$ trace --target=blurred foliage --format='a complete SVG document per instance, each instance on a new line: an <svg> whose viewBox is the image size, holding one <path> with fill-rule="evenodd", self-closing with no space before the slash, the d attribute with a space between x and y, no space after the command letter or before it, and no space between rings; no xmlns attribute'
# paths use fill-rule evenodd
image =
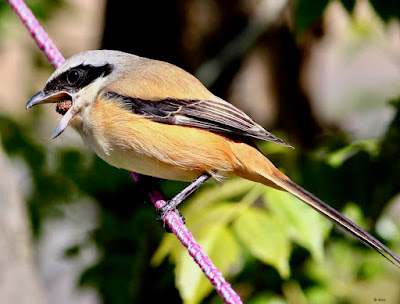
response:
<svg viewBox="0 0 400 304"><path fill-rule="evenodd" d="M182 210L188 222L188 227L205 250L220 270L230 277L241 271L249 259L256 259L265 264L275 267L282 278L286 279L290 277L289 258L292 251L291 240L310 251L317 260L321 260L323 255L322 249L324 240L330 226L312 210L304 204L300 204L288 194L243 180L229 179L219 189L215 187L207 187L199 192ZM153 264L158 265L168 254L176 266L176 282L184 301L188 303L198 303L203 296L212 290L212 287L196 265L191 260L184 248L176 246L176 238L167 234L153 258ZM197 277L197 284L179 284L179 282L187 282ZM261 201L265 204L268 209L262 208ZM218 248L223 245L223 249Z"/></svg>
<svg viewBox="0 0 400 304"><path fill-rule="evenodd" d="M315 24L317 20L321 19L324 10L330 1L331 0L319 0L315 1L311 0L300 0L296 2L296 8L295 13L296 19L296 28L299 33L301 33Z"/></svg>
<svg viewBox="0 0 400 304"><path fill-rule="evenodd" d="M377 13L383 20L387 21L391 18L400 18L400 2L395 0L388 0L384 1L374 0L370 0L370 2Z"/></svg>
<svg viewBox="0 0 400 304"><path fill-rule="evenodd" d="M296 8L294 12L295 13L296 27L297 32L301 33L305 31L316 24L318 20L322 19L324 11L326 7L332 0L296 0ZM383 20L387 22L392 18L400 18L400 2L396 0L368 0L376 12ZM333 0L340 2L346 10L350 13L352 12L356 3L356 0Z"/></svg>
<svg viewBox="0 0 400 304"><path fill-rule="evenodd" d="M255 303L292 303L290 293L299 291L284 291L287 279L292 278L304 293L305 303L365 303L375 296L370 292L360 295L356 290L361 290L363 285L372 285L388 280L388 274L397 285L400 281L400 275L387 272L390 265L387 261L370 249L359 245L355 239L350 243L342 241L343 236L347 238L342 232L330 236L331 223L316 212L289 194L243 180L230 179L219 188L209 186L202 189L181 209L187 220L188 227L215 263L227 276L237 282L237 290L245 289L252 294L251 300ZM281 163L292 163L296 167L303 162L306 169L285 168L290 170L296 170L301 180L310 179L314 185L309 187L337 208L341 209L344 214L366 230L374 229L371 218L376 221L384 206L381 202L386 202L398 193L400 186L398 182L399 171L394 171L395 176L378 179L373 178L379 169L385 172L394 172L390 168L384 168L389 161L393 167L400 166L398 158L400 146L397 138L400 134L400 107L396 106L398 113L389 127L386 136L380 141L365 141L349 144L337 149L327 145L323 147L324 153L315 153L308 156L274 147L276 153L287 160ZM158 266L168 255L176 267L176 284L185 303L200 303L206 293L211 291L212 287L187 255L186 250L178 245L174 236L166 235L154 256L152 262ZM351 203L352 197L367 210L377 210L366 218L360 206ZM397 226L396 231L391 240L398 243L400 239L400 223L392 222ZM223 251L219 251L208 248L210 244L226 244ZM353 188L368 181L373 182L373 187L363 187L360 192ZM277 294L259 295L257 290L275 290ZM395 145L388 159L386 146L389 142ZM250 269L258 269L264 279L264 284ZM346 183L354 193L339 191ZM367 168L374 167L368 174L359 173L360 168ZM358 172L345 168L357 162ZM180 284L195 278L198 278L195 284ZM326 187L321 189L314 182L319 180ZM267 152L272 144L267 143L263 147ZM337 195L330 195L324 190L328 188ZM329 237L329 244L325 252L323 248ZM378 295L383 286L379 285L379 289L373 289ZM281 292L285 293L283 298L276 297ZM309 178L309 172L317 172L313 176ZM386 298L394 301L397 297L390 298L387 294ZM374 197L373 192L378 192L380 196ZM279 276L273 274L275 268ZM260 263L271 266L263 267ZM266 279L273 276L273 281Z"/></svg>
<svg viewBox="0 0 400 304"><path fill-rule="evenodd" d="M380 296L393 303L390 292L400 283L399 274L393 271L390 264L376 253L334 229L328 221L290 195L243 180L229 179L222 186L209 184L202 187L181 209L193 234L247 303L256 304L311 303L367 303ZM88 242L94 243L99 251L99 259L81 274L79 285L95 287L104 303L140 303L168 301L174 303L222 303L212 287L173 235L165 234L156 219L153 205L141 203L147 200L146 189L156 184L155 179L147 178L137 184L132 182L127 172L113 168L95 157L89 159L82 151L63 148L56 152L54 166L50 165L53 155L37 141L34 131L44 109L35 109L28 121L17 121L9 117L0 116L0 130L3 147L11 158L23 159L28 166L33 187L27 198L31 223L35 236L39 237L44 223L49 216L58 216L57 205L70 204L83 198L90 198L97 203L99 210L98 226L89 236ZM300 147L294 151L267 143L260 143L260 148L283 170L297 182L370 231L374 231L388 203L398 194L400 187L400 101L395 99L392 103L397 112L384 137L379 139L350 142L345 135L338 132L304 150ZM307 31L321 19L329 0L298 0L294 11L297 33ZM247 22L242 15L230 19L229 13L236 8L228 1L219 1L227 25L233 22L239 26L221 30L222 40L216 33L214 41L229 41ZM374 8L385 21L392 17L399 17L399 1L370 0ZM47 18L62 1L39 0L28 3L39 18ZM163 181L160 185L168 198L184 187L183 183ZM77 257L88 243L77 243L65 251L66 259ZM399 246L399 223L393 222L396 231L384 242ZM228 68L221 83L227 83L232 79L235 69ZM354 0L340 0L344 7L351 13L355 4ZM0 17L10 13L4 2L0 2ZM108 23L126 20L114 14L109 16ZM157 39L151 39L149 49L158 54L160 48L150 45ZM163 29L170 26L171 15L167 14ZM179 51L169 48L170 52L180 59ZM294 44L294 33L285 32ZM210 43L210 49L223 46ZM147 43L135 43L145 49ZM142 36L149 36L146 31L141 29ZM179 11L173 6L167 5L170 10ZM207 57L213 53L207 48ZM292 44L294 51L301 52ZM137 16L137 22L144 22ZM171 44L177 48L178 42ZM173 21L174 29L178 22Z"/></svg>
<svg viewBox="0 0 400 304"><path fill-rule="evenodd" d="M31 0L29 1L25 1L27 5L32 11L35 16L39 21L43 21L47 19L58 9L64 8L65 4L64 0ZM9 4L5 1L0 1L0 31L4 29L6 22L9 22L11 17L15 19L15 16L10 8Z"/></svg>

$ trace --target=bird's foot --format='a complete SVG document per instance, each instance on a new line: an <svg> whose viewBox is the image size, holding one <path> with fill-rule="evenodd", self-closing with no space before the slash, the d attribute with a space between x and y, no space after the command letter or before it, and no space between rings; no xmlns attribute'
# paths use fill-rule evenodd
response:
<svg viewBox="0 0 400 304"><path fill-rule="evenodd" d="M165 220L165 219L167 215L170 211L175 211L175 212L185 225L186 221L185 218L183 216L176 207L176 203L173 199L169 201L162 207L157 211L157 218L156 216L157 221L160 221L163 228L169 233L171 233L172 232L168 225L166 225Z"/></svg>

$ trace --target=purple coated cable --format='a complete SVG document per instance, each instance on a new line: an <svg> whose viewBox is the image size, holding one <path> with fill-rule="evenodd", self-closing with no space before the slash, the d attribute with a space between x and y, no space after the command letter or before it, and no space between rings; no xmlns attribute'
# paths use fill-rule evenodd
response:
<svg viewBox="0 0 400 304"><path fill-rule="evenodd" d="M23 1L19 0L8 0L10 5L19 17L29 31L32 36L39 47L45 54L47 58L55 68L58 68L65 60L53 42L48 36L35 17L30 10Z"/></svg>
<svg viewBox="0 0 400 304"><path fill-rule="evenodd" d="M213 263L209 257L206 254L202 248L196 241L191 233L184 224L180 216L178 216L176 212L171 211L166 214L165 221L166 223L179 240L188 250L193 259L199 266L209 280L215 287L217 291L223 299L225 303L236 304L242 303L242 301L238 294L233 290L230 284L226 281L221 272ZM151 200L156 207L158 209L164 206L166 202L158 191L152 189L149 193ZM140 180L140 175L134 172L131 172L131 176L136 182Z"/></svg>
<svg viewBox="0 0 400 304"><path fill-rule="evenodd" d="M223 299L225 303L234 304L243 303L236 292L232 289L230 284L225 280L220 270L214 265L209 257L204 252L200 245L198 245L190 231L186 227L179 216L174 211L170 211L165 218L165 222L180 241L188 250L189 253L202 270L206 276L214 286ZM27 28L39 47L45 54L48 59L55 68L58 68L61 64L65 62L64 58L32 13L23 0L7 0L13 9ZM154 205L158 209L165 205L165 201L159 192L155 190L150 190L149 195ZM136 181L140 181L140 175L131 171L132 178Z"/></svg>

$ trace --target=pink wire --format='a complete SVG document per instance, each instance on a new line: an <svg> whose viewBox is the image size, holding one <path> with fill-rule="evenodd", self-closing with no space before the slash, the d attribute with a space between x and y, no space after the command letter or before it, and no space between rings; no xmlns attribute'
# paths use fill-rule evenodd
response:
<svg viewBox="0 0 400 304"><path fill-rule="evenodd" d="M236 292L232 289L230 284L225 280L220 270L214 265L209 257L204 252L200 245L198 245L190 231L186 227L179 216L175 212L171 211L166 215L165 221L171 230L188 250L189 253L202 270L206 276L214 286L223 299L225 303L234 304L243 303ZM37 44L44 53L53 66L57 68L65 62L64 58L32 13L30 9L26 5L23 0L7 0L13 9L27 28ZM160 193L152 189L149 193L150 198L157 209L161 208L166 203ZM136 181L140 180L140 175L131 171L132 178Z"/></svg>
<svg viewBox="0 0 400 304"><path fill-rule="evenodd" d="M45 54L47 58L55 68L58 68L65 60L62 55L56 47L52 40L48 37L47 33L46 33L30 10L23 1L19 0L8 0L10 5L19 17L29 31L32 36L39 47Z"/></svg>

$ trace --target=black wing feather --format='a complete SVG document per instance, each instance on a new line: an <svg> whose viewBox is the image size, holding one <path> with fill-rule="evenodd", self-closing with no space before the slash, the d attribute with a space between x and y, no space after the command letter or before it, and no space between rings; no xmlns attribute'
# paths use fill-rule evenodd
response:
<svg viewBox="0 0 400 304"><path fill-rule="evenodd" d="M135 114L142 116L161 123L195 127L214 132L240 135L273 142L286 146L292 147L266 130L256 123L246 114L232 105L222 100L193 100L168 98L157 100L148 100L123 96L113 92L106 92L102 98L115 100L121 103L121 106Z"/></svg>

